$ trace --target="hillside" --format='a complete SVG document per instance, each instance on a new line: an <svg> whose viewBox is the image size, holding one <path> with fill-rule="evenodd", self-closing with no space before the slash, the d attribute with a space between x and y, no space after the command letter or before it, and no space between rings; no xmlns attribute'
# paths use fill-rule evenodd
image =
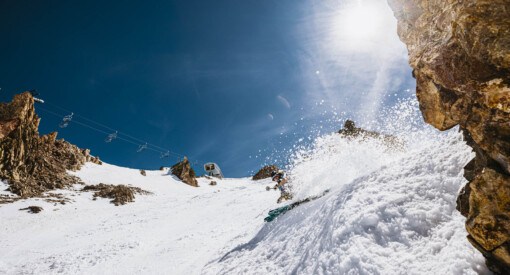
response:
<svg viewBox="0 0 510 275"><path fill-rule="evenodd" d="M143 177L139 170L88 163L79 171L71 173L88 184L123 184L140 187L153 195L137 195L134 203L116 207L106 199L93 200L92 192L50 191L63 194L72 200L64 205L49 203L35 197L0 206L0 219L10 222L2 224L4 234L0 241L0 273L50 273L83 274L96 273L245 274L471 274L488 273L483 258L467 241L463 218L455 208L455 199L464 181L461 169L473 155L456 130L441 134L414 122L418 111L415 103L401 105L384 117L401 119L382 126L402 141L403 146L395 146L382 139L362 137L343 137L337 133L319 137L311 146L294 152L292 164L288 170L296 201L330 190L326 196L294 209L269 224L262 221L269 210L276 207L277 192L264 190L271 180L232 179L218 180L216 186L209 186L210 179L198 178L198 189L182 183L165 171L147 171ZM32 205L42 206L44 210L38 214L28 214L18 210ZM75 184L75 190L83 188Z"/></svg>
<svg viewBox="0 0 510 275"><path fill-rule="evenodd" d="M116 207L106 199L92 200L92 192L54 191L67 195L73 201L64 205L50 203L34 198L0 206L0 215L2 222L2 236L0 240L0 274L41 273L87 274L96 273L137 273L198 274L207 261L217 256L220 250L228 244L234 245L248 240L262 224L265 212L276 205L277 194L267 192L264 188L265 182L254 184L248 179L233 179L217 180L218 186L208 186L209 180L199 178L199 188L191 187L168 175L166 171L147 171L147 177L142 176L138 170L118 167L106 164L100 165L88 163L76 174L88 184L109 183L137 186L154 194L137 196L134 203ZM37 214L29 214L17 210L31 205L41 206L44 210ZM6 185L2 183L0 189L4 190ZM77 185L76 189L83 188Z"/></svg>
<svg viewBox="0 0 510 275"><path fill-rule="evenodd" d="M206 274L240 274L244 273L265 274L478 274L489 273L484 264L484 259L468 243L462 217L455 209L455 199L459 189L465 181L462 176L462 168L472 155L459 134L451 131L448 135L438 136L431 140L421 140L422 146L405 152L388 152L385 145L377 141L347 141L336 135L323 137L318 142L313 157L295 165L295 175L303 175L304 171L315 171L295 181L300 183L297 194L307 196L321 190L331 189L328 195L291 211L275 222L266 225L248 242L241 244L225 255L210 263L204 270Z"/></svg>

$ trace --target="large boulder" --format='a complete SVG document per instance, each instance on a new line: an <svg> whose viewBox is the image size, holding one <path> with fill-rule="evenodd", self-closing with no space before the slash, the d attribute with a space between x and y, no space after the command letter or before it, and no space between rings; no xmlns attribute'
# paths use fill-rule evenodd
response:
<svg viewBox="0 0 510 275"><path fill-rule="evenodd" d="M196 175L187 157L184 157L184 159L171 167L171 173L176 176L182 181L187 184L195 187L199 187L198 182L196 178Z"/></svg>
<svg viewBox="0 0 510 275"><path fill-rule="evenodd" d="M398 149L402 149L404 145L403 141L399 140L397 137L390 135L384 134L374 131L367 130L356 126L354 121L348 119L345 122L343 128L337 132L344 137L349 138L361 138L362 140L371 139L380 139L390 148Z"/></svg>
<svg viewBox="0 0 510 275"><path fill-rule="evenodd" d="M339 134L345 136L352 137L356 137L360 136L365 137L377 138L382 137L380 133L374 131L370 131L357 127L356 126L355 122L351 120L346 120L344 124L343 128L338 131Z"/></svg>
<svg viewBox="0 0 510 275"><path fill-rule="evenodd" d="M28 92L14 96L12 103L0 103L0 178L8 182L10 191L22 197L30 197L37 196L46 191L58 188L63 188L79 182L79 178L69 175L66 170L77 171L86 161L100 162L99 158L91 157L88 150L83 150L63 140L56 140L57 132L43 136L39 136L38 129L40 119L35 112L33 96Z"/></svg>
<svg viewBox="0 0 510 275"><path fill-rule="evenodd" d="M510 188L510 103L510 0L388 0L398 21L398 33L402 41L407 44L410 64L417 82L416 91L422 113L426 122L441 130L447 130L459 124L464 133L468 144L474 148L477 157L465 167L465 177L471 182L462 191L458 200L458 209L467 217L466 228L470 234L469 239L487 258L489 268L500 273L510 272L510 259L507 252L510 229L505 225L510 213L509 193L504 190Z"/></svg>
<svg viewBox="0 0 510 275"><path fill-rule="evenodd" d="M274 171L275 172L279 170L279 168L275 165L267 165L263 167L251 178L254 180L259 180L271 177L271 173Z"/></svg>

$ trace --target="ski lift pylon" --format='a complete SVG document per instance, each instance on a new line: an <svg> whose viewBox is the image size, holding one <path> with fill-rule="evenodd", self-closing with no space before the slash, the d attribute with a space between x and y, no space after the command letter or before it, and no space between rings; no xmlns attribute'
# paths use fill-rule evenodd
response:
<svg viewBox="0 0 510 275"><path fill-rule="evenodd" d="M36 89L32 89L28 91L33 97L41 95L40 94Z"/></svg>
<svg viewBox="0 0 510 275"><path fill-rule="evenodd" d="M74 113L71 113L71 114L64 116L61 123L59 125L60 128L66 128L68 126L69 122L73 121L72 120L72 116L73 118Z"/></svg>
<svg viewBox="0 0 510 275"><path fill-rule="evenodd" d="M35 102L43 104L44 102L44 100L36 97L37 96L41 95L40 94L36 89L32 89L28 91L32 96Z"/></svg>

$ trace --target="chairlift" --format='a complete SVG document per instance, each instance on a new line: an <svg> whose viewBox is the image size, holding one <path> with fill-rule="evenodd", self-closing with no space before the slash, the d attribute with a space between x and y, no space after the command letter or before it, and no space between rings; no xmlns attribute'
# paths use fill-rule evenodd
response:
<svg viewBox="0 0 510 275"><path fill-rule="evenodd" d="M144 144L139 146L139 147L137 151L137 152L141 152L146 149L148 148L148 147L147 143Z"/></svg>
<svg viewBox="0 0 510 275"><path fill-rule="evenodd" d="M71 121L72 121L72 116L73 118L74 113L71 113L71 114L64 116L61 123L59 125L60 128L66 128Z"/></svg>
<svg viewBox="0 0 510 275"><path fill-rule="evenodd" d="M106 143L110 143L111 142L115 139L117 138L118 131L115 131L115 133L112 133L107 136L105 140Z"/></svg>
<svg viewBox="0 0 510 275"><path fill-rule="evenodd" d="M161 159L164 158L170 157L170 151L168 151L166 152L161 154L161 158L160 156Z"/></svg>

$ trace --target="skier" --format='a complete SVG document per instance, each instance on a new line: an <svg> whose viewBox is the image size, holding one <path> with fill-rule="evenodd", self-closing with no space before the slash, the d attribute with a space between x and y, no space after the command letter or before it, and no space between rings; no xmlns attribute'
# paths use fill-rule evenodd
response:
<svg viewBox="0 0 510 275"><path fill-rule="evenodd" d="M284 185L287 183L287 179L285 177L285 172L281 170L277 171L272 171L271 173L272 181L276 181L278 183L272 188L275 189L279 189L282 195L278 198L277 203L281 203L284 200L288 200L292 199L292 196L288 188L288 186Z"/></svg>

